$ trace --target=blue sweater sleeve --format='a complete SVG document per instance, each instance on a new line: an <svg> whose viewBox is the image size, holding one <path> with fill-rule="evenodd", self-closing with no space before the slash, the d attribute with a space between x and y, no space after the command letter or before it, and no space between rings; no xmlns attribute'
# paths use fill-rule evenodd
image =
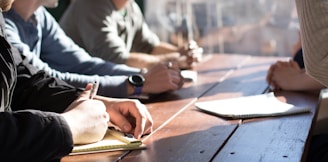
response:
<svg viewBox="0 0 328 162"><path fill-rule="evenodd" d="M41 28L42 32L41 59L48 63L52 67L61 71L65 71L83 74L112 75L124 75L133 73L139 69L132 68L125 65L120 65L112 63L96 57L91 57L85 50L81 48L72 41L72 39L68 37L60 27L53 17L43 8L43 12L39 11L40 21Z"/></svg>
<svg viewBox="0 0 328 162"><path fill-rule="evenodd" d="M138 73L140 69L129 67L125 65L120 65L111 63L98 58L92 57L81 48L78 46L64 33L55 20L42 6L35 13L36 19L38 20L37 31L38 38L33 32L31 32L25 28L29 26L26 21L20 20L16 13L12 10L4 14L8 39L12 45L16 47L25 57L31 63L39 69L44 70L52 76L62 79L75 86L84 88L87 84L95 81L96 80L100 81L99 94L111 97L127 97L126 82L126 75ZM31 41L31 38L36 38L36 42Z"/></svg>

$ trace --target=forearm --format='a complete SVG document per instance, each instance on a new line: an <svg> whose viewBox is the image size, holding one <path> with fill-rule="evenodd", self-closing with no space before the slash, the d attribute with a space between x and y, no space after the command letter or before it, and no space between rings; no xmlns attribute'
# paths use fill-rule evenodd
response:
<svg viewBox="0 0 328 162"><path fill-rule="evenodd" d="M172 53L162 54L153 55L142 53L131 53L129 58L127 62L126 63L127 65L135 67L142 68L147 67L145 68L150 68L155 65L161 62L173 61L177 61L180 55L176 52Z"/></svg>
<svg viewBox="0 0 328 162"><path fill-rule="evenodd" d="M98 93L99 94L110 97L127 97L128 95L127 91L126 82L127 75L112 76L84 75L73 73L62 73L58 71L52 71L51 76L56 78L50 78L42 80L43 83L48 83L49 85L53 82L63 82L58 79L63 80L72 85L76 87L83 88L89 83L92 83L99 80L100 85ZM25 96L29 98L33 97L34 94L41 96L43 95L41 93L27 93L43 84L38 85L34 86L29 86L27 85L38 84L42 82L30 79L31 71L27 74L30 69L34 69L37 71L33 66L28 64L25 66L32 66L28 70L26 69L18 68L18 73L22 73L18 75L19 83L17 86L17 94L16 92L18 98L22 98ZM48 88L57 89L63 88L67 94L71 91L72 94L67 96L66 100L63 100L63 102L72 97L77 96L73 94L76 90L68 90L73 87L66 84L61 83L68 86L62 86L54 84ZM21 101L35 101L33 100L28 100L24 99L19 102L14 102L18 104L28 106ZM51 106L51 103L43 100L37 100L42 102L47 103ZM41 78L47 76L46 74L42 75L43 74L38 74ZM139 69L131 74L135 74L140 72ZM53 102L58 102L54 98ZM31 102L31 104L36 104L36 102ZM53 93L56 95L61 93ZM58 110L58 107L53 108ZM35 78L39 78L36 75ZM50 92L45 90L44 92ZM53 106L58 104L52 104ZM51 92L55 92L52 90Z"/></svg>
<svg viewBox="0 0 328 162"><path fill-rule="evenodd" d="M69 83L73 85L78 87L83 88L89 83L92 83L96 81L99 81L99 86L98 95L102 95L108 97L112 97L125 98L129 95L126 84L127 76L123 75L119 76L85 76L81 75L83 76L77 76L77 78L72 78L69 80L65 80ZM137 73L141 72L139 71L140 72L135 72Z"/></svg>
<svg viewBox="0 0 328 162"><path fill-rule="evenodd" d="M158 46L154 47L151 53L152 54L156 55L161 54L171 53L178 52L179 49L177 49L179 48L171 44L163 42L161 42Z"/></svg>
<svg viewBox="0 0 328 162"><path fill-rule="evenodd" d="M156 56L151 55L143 53L130 53L130 55L127 61L126 62L127 65L129 66L141 68L149 68L156 64L160 62L160 58Z"/></svg>
<svg viewBox="0 0 328 162"><path fill-rule="evenodd" d="M295 84L292 85L294 85L296 90L303 90L307 91L318 90L325 88L326 87L319 82L307 74L305 73L301 75L300 78L297 78L297 82L299 83Z"/></svg>
<svg viewBox="0 0 328 162"><path fill-rule="evenodd" d="M23 108L27 108L32 107L39 110L55 112L62 112L80 95L81 90L68 84L57 78L54 78L41 71L39 71L29 64L24 61L18 65L17 72L17 81L13 96L13 101L11 106L13 110L19 110Z"/></svg>

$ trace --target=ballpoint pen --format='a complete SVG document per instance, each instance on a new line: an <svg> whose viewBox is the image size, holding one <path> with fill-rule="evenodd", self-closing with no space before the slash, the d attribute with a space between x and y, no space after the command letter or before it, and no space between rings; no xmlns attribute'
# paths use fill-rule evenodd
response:
<svg viewBox="0 0 328 162"><path fill-rule="evenodd" d="M96 95L98 90L99 84L98 80L97 82L96 80L93 84L90 95L90 97L88 98L93 99Z"/></svg>

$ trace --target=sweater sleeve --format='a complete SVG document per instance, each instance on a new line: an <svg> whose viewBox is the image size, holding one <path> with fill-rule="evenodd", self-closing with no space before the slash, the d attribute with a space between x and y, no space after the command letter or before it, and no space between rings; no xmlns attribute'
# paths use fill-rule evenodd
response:
<svg viewBox="0 0 328 162"><path fill-rule="evenodd" d="M79 47L69 38L65 34L60 28L53 18L47 13L41 9L41 10L45 17L47 23L44 23L42 44L42 53L41 55L42 59L34 53L30 51L30 47L21 40L19 33L25 32L23 30L19 30L19 25L12 21L9 13L6 14L6 33L11 44L17 48L24 56L27 61L40 70L42 70L54 77L58 78L78 87L83 88L89 83L91 83L97 80L100 82L99 92L98 94L110 97L127 97L126 82L126 75L139 73L140 69L129 67L125 65L118 65L105 61L101 59L89 56L84 50Z"/></svg>
<svg viewBox="0 0 328 162"><path fill-rule="evenodd" d="M63 117L58 114L49 112L43 112L35 110L23 110L25 111L9 112L0 112L0 130L5 131L5 132L0 133L0 155L2 160L9 161L50 161L57 160L70 153L73 147L73 143L72 136L70 129Z"/></svg>
<svg viewBox="0 0 328 162"><path fill-rule="evenodd" d="M91 75L95 74L100 75L125 75L132 74L139 71L141 69L129 67L125 65L121 64L116 64L109 62L97 57L91 57L85 50L80 47L70 38L66 35L59 25L51 15L44 10L44 24L41 24L42 28L42 38L41 59L48 63L51 67L60 71Z"/></svg>
<svg viewBox="0 0 328 162"><path fill-rule="evenodd" d="M326 86L328 86L328 77L327 73L328 65L328 45L327 47L328 39L328 3L323 0L296 0L297 11L298 13L300 24L302 42L302 46L304 55L304 60L306 71L308 74Z"/></svg>
<svg viewBox="0 0 328 162"><path fill-rule="evenodd" d="M48 111L60 113L64 111L80 94L82 90L72 86L61 80L57 78L51 77L43 71L39 71L29 64L22 60L17 66L17 80L14 92L12 99L12 109L17 110L31 108L40 110L44 111ZM17 55L17 52L12 54Z"/></svg>

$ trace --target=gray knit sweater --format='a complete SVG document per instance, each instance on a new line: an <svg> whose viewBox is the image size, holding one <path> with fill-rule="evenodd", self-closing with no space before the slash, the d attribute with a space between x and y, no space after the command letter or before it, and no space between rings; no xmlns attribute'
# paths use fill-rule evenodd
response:
<svg viewBox="0 0 328 162"><path fill-rule="evenodd" d="M328 41L328 0L296 0L297 9L300 22L302 45L304 56L304 60L307 73L326 86L328 86Z"/></svg>

